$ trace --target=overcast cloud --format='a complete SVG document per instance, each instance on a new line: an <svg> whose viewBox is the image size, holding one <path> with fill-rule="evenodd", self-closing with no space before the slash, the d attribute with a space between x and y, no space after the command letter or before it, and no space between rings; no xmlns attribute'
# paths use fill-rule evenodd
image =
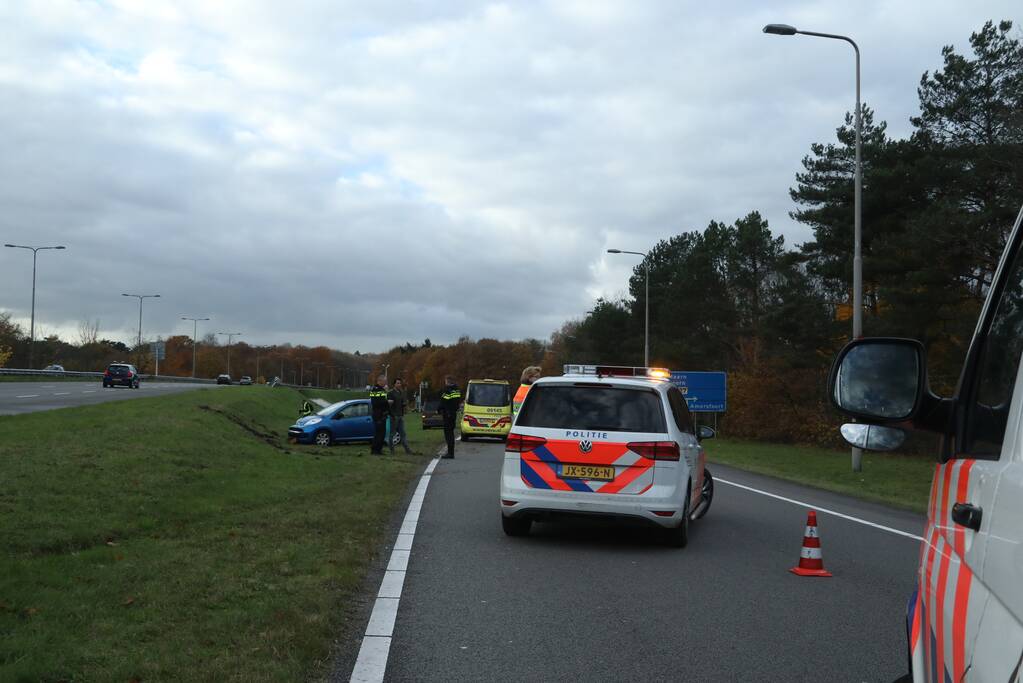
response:
<svg viewBox="0 0 1023 683"><path fill-rule="evenodd" d="M292 342L374 351L427 337L444 344L460 336L544 339L566 320L583 315L596 296L623 293L634 259L603 253L609 247L644 251L661 238L760 210L790 246L809 239L809 230L790 221L788 189L811 142L829 140L853 102L853 51L839 41L762 35L763 24L777 22L854 36L863 50L863 97L896 136L909 134L920 75L941 66L940 48L949 42L966 53L969 34L989 19L1023 20L1019 1L757 2L455 2L158 2L56 1L0 4L0 243L66 244L69 250L39 255L36 329L74 339L79 320L99 318L103 337L134 338L138 306L121 292L160 293L163 298L145 303L145 336L192 333L182 315L213 317L203 331L242 331L249 344ZM0 248L0 307L28 326L32 254Z"/></svg>

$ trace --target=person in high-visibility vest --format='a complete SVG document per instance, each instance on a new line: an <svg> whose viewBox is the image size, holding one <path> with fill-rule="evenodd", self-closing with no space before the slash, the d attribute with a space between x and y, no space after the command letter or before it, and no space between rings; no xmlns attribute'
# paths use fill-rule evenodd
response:
<svg viewBox="0 0 1023 683"><path fill-rule="evenodd" d="M530 385L531 385L540 377L542 369L538 366L529 366L524 369L520 378L520 385L517 390L513 400L513 417L517 414L521 406L524 401Z"/></svg>
<svg viewBox="0 0 1023 683"><path fill-rule="evenodd" d="M374 433L370 453L376 455L382 455L387 418L390 411L386 388L386 379L384 375L379 375L376 383L369 392Z"/></svg>

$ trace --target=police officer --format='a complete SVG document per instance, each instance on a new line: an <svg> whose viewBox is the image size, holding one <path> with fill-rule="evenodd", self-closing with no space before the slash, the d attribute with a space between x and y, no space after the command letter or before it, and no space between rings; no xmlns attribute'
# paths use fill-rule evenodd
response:
<svg viewBox="0 0 1023 683"><path fill-rule="evenodd" d="M443 426L445 438L447 445L447 453L443 458L454 458L454 432L459 406L462 400L462 395L452 376L448 374L445 378L445 386L441 396L439 411L443 419Z"/></svg>
<svg viewBox="0 0 1023 683"><path fill-rule="evenodd" d="M384 436L389 410L389 405L386 387L386 379L384 375L378 375L377 382L371 389L369 393L374 431L373 439L370 454L383 455Z"/></svg>
<svg viewBox="0 0 1023 683"><path fill-rule="evenodd" d="M300 417L308 416L313 414L314 410L312 403L306 399L303 403L299 411Z"/></svg>

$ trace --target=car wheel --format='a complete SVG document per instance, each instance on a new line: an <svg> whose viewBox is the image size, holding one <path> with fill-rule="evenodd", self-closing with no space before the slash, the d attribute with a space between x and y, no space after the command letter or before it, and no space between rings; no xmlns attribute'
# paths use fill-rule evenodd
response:
<svg viewBox="0 0 1023 683"><path fill-rule="evenodd" d="M687 491L681 515L681 522L679 526L675 528L667 530L667 540L671 546L679 548L684 548L688 543L689 509L690 497L688 489Z"/></svg>
<svg viewBox="0 0 1023 683"><path fill-rule="evenodd" d="M705 515L710 508L710 504L714 501L714 477L710 476L710 471L705 467L703 470L703 483L700 487L700 513L692 519L699 519Z"/></svg>
<svg viewBox="0 0 1023 683"><path fill-rule="evenodd" d="M502 527L505 534L514 537L519 537L528 535L530 531L532 520L527 517L519 517L515 518L507 517L502 515Z"/></svg>
<svg viewBox="0 0 1023 683"><path fill-rule="evenodd" d="M469 436L463 433L461 434L460 435L460 440L463 442L468 442L471 440Z"/></svg>
<svg viewBox="0 0 1023 683"><path fill-rule="evenodd" d="M332 438L330 432L326 430L320 430L315 433L314 437L314 441L315 445L320 446L330 446L332 442Z"/></svg>

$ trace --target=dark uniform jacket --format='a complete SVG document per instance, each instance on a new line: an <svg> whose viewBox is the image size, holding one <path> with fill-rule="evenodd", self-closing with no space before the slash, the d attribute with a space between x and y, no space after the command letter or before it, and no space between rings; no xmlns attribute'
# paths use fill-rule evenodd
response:
<svg viewBox="0 0 1023 683"><path fill-rule="evenodd" d="M446 424L454 424L456 419L458 410L462 400L462 395L457 385L450 384L445 386L441 396L438 411L442 416Z"/></svg>
<svg viewBox="0 0 1023 683"><path fill-rule="evenodd" d="M373 420L379 422L385 420L389 412L389 405L387 392L381 385L374 385L369 393Z"/></svg>

